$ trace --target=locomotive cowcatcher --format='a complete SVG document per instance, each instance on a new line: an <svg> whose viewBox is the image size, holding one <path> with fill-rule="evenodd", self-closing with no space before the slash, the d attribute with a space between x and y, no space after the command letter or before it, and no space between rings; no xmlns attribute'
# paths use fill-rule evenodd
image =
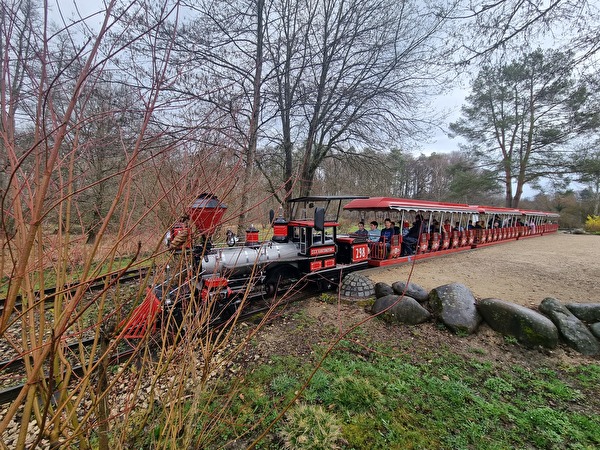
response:
<svg viewBox="0 0 600 450"><path fill-rule="evenodd" d="M179 324L191 308L196 315L209 314L211 320L229 318L241 307L257 300L274 300L277 293L288 289L297 284L311 283L321 289L338 285L345 273L367 267L369 248L364 237L338 236L338 219L343 201L366 197L348 196L314 196L292 199L292 219L288 220L271 212L272 238L260 242L258 230L252 226L247 229L245 241L237 243L232 239L228 239L228 246L212 246L212 236L221 225L227 206L212 194L201 194L187 211L196 243L190 250L185 246L177 251L182 263L176 273L168 275L164 281L148 289L144 300L121 325L122 337L129 339L142 337L165 323Z"/></svg>

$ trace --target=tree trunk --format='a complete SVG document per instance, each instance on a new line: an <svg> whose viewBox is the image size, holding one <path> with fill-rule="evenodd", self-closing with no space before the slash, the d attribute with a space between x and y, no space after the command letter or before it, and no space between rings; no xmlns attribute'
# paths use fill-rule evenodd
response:
<svg viewBox="0 0 600 450"><path fill-rule="evenodd" d="M263 14L264 0L257 0L256 53L256 64L253 85L253 99L251 107L251 114L249 128L249 134L248 145L246 151L244 176L240 209L240 213L238 221L238 233L248 225L246 222L252 183L254 182L254 165L256 158L256 154L258 127L260 108L260 93L262 82L263 42Z"/></svg>
<svg viewBox="0 0 600 450"><path fill-rule="evenodd" d="M512 175L510 169L511 168L505 168L505 181L504 179L505 187L505 207L509 208L513 207L512 190Z"/></svg>
<svg viewBox="0 0 600 450"><path fill-rule="evenodd" d="M594 195L594 215L597 216L599 215L600 207L600 182L596 182L595 184Z"/></svg>

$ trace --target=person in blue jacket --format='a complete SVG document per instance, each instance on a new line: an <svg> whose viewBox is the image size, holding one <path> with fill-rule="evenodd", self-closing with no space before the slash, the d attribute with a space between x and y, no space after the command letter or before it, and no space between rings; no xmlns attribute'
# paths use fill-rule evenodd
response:
<svg viewBox="0 0 600 450"><path fill-rule="evenodd" d="M371 221L370 224L370 230L368 231L369 241L372 242L379 242L380 236L381 236L381 232L378 228L378 222L376 221Z"/></svg>

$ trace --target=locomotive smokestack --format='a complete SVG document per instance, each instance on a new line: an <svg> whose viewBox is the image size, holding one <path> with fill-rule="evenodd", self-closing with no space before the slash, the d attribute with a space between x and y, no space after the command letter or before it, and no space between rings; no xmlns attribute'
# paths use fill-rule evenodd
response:
<svg viewBox="0 0 600 450"><path fill-rule="evenodd" d="M208 193L200 194L188 210L188 215L194 223L197 229L199 234L209 236L213 234L215 230L221 223L222 217L227 207L224 203L220 202L216 195Z"/></svg>

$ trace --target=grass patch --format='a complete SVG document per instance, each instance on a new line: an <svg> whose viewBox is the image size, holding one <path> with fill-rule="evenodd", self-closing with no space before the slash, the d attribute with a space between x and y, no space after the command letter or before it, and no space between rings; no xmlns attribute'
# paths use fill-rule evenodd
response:
<svg viewBox="0 0 600 450"><path fill-rule="evenodd" d="M600 429L598 413L593 411L582 412L573 410L573 402L585 402L590 396L597 395L596 388L588 391L585 383L598 371L598 366L584 367L564 377L545 368L532 372L520 367L503 368L445 353L434 359L416 363L397 358L379 356L367 362L347 350L341 349L332 354L313 378L303 396L304 407L315 414L314 420L327 422L328 431L322 433L339 439L335 445L323 438L333 448L343 442L343 448L424 448L475 448L479 449L523 447L548 448L594 448L600 445ZM284 372L269 371L273 408L277 407L281 398L289 399L298 388L300 380L290 374L287 365ZM292 413L286 416L284 440L290 443L294 432L300 440L309 427ZM276 439L262 444L267 448L277 448ZM326 448L315 443L314 447L299 445L291 448ZM339 438L333 424L341 424ZM296 369L302 369L304 363L297 362ZM254 384L251 376L248 384Z"/></svg>
<svg viewBox="0 0 600 450"><path fill-rule="evenodd" d="M319 449L326 450L340 448L340 444L342 435L339 420L337 416L327 411L321 405L311 405L301 404L290 409L278 433L282 440L285 448L294 449L311 449L315 450Z"/></svg>
<svg viewBox="0 0 600 450"><path fill-rule="evenodd" d="M592 364L564 367L531 367L517 364L509 365L493 360L484 360L480 352L466 352L465 356L455 354L451 348L442 346L419 353L407 354L368 340L368 336L360 332L361 340L375 350L365 357L350 341L343 341L328 355L296 402L289 403L304 384L324 349L315 347L314 360L292 356L274 357L268 363L249 368L242 384L230 388L224 383L205 411L217 411L221 405L229 405L221 411L220 422L227 425L212 434L211 447L219 448L234 440L249 443L288 406L283 417L260 442L257 448L266 449L294 448L303 449L339 448L350 449L496 449L516 448L587 449L600 448L600 418L598 409L600 365ZM306 317L296 316L296 322L306 323Z"/></svg>

